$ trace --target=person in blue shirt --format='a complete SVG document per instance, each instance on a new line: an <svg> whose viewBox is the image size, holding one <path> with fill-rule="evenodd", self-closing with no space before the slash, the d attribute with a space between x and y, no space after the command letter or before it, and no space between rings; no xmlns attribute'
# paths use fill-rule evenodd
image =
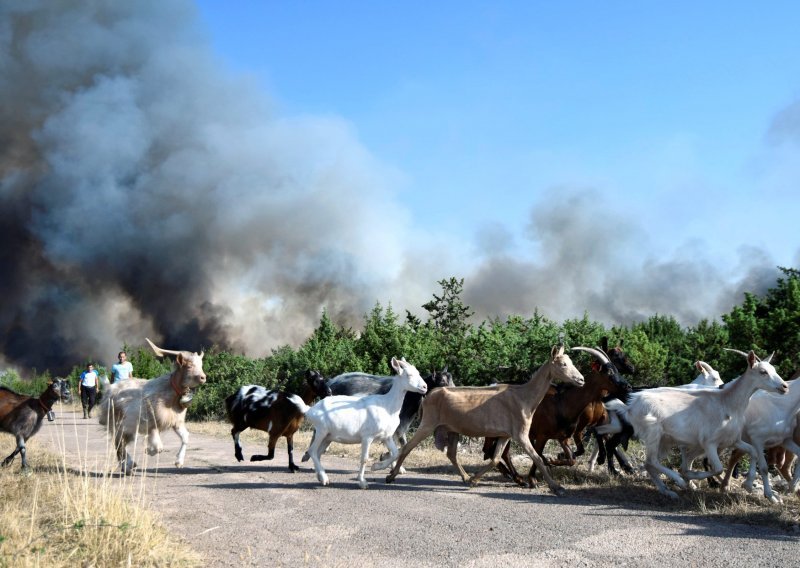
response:
<svg viewBox="0 0 800 568"><path fill-rule="evenodd" d="M98 374L95 370L93 364L89 362L85 371L81 373L78 386L84 414L83 418L92 417L91 414L97 400L97 397L100 391L100 383Z"/></svg>
<svg viewBox="0 0 800 568"><path fill-rule="evenodd" d="M113 365L111 369L112 374L111 381L113 383L120 381L128 380L132 378L133 372L132 364L127 359L126 351L121 351L118 355L119 362Z"/></svg>

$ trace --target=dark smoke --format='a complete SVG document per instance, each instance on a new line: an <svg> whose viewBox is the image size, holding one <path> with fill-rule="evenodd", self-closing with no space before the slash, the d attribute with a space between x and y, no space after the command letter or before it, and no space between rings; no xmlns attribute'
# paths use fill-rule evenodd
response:
<svg viewBox="0 0 800 568"><path fill-rule="evenodd" d="M263 353L281 343L301 341L317 321L323 305L341 322L355 325L377 297L369 292L385 286L401 261L399 241L376 230L374 221L393 205L382 189L383 173L356 141L346 124L330 119L286 119L272 115L269 104L248 81L227 76L210 54L190 2L29 2L3 2L0 12L0 224L3 308L0 312L0 348L6 361L40 369L61 370L92 356L111 361L124 340L139 344L149 335L167 347L196 349L213 344L233 350Z"/></svg>
<svg viewBox="0 0 800 568"><path fill-rule="evenodd" d="M347 124L334 118L286 118L246 79L230 76L213 56L189 0L117 2L96 0L4 0L0 5L0 157L0 362L61 372L89 358L110 363L124 342L140 345L146 335L169 349L198 349L212 345L258 356L281 344L297 344L310 334L324 306L338 324L356 327L376 300L419 313L442 277L465 276L465 299L481 318L540 311L555 319L589 315L608 323L628 323L658 313L675 314L685 325L726 312L747 291L759 292L775 282L775 266L764 252L742 250L740 266L726 272L694 242L666 258L650 258L645 252L646 230L609 207L598 193L559 187L536 201L527 231L530 261L509 253L513 233L500 225L488 226L478 234L479 256L469 255L457 239L422 233L387 185L394 173L370 157ZM797 111L790 107L780 124L795 124ZM775 135L800 132L796 125Z"/></svg>

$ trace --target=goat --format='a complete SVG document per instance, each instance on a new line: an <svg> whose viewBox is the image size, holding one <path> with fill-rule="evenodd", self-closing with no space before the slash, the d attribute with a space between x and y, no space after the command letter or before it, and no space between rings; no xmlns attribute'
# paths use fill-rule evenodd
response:
<svg viewBox="0 0 800 568"><path fill-rule="evenodd" d="M487 387L447 387L438 389L425 398L422 408L422 420L414 436L403 448L385 482L391 483L399 472L403 462L413 448L435 431L437 427L444 426L451 432L450 441L458 434L474 437L499 437L491 462L469 478L458 461L455 444L449 443L447 455L464 480L474 486L485 473L496 466L504 449L511 439L519 443L533 461L541 470L551 490L560 496L565 490L555 482L541 459L530 444L528 434L533 414L547 391L551 381L559 381L581 386L585 383L583 377L566 354L563 346L553 346L549 360L533 373L528 382L522 385L499 385Z"/></svg>
<svg viewBox="0 0 800 568"><path fill-rule="evenodd" d="M126 448L136 437L138 433L148 433L147 455L154 455L164 451L159 432L171 427L180 439L181 445L176 457L175 466L179 468L183 466L189 435L185 425L186 410L193 396L191 391L207 381L202 366L204 353L168 350L157 347L150 340L145 339L157 356L176 355L176 367L174 371L150 380L132 379L106 385L106 393L102 400L99 421L113 436L121 471L129 475L136 466Z"/></svg>
<svg viewBox="0 0 800 568"><path fill-rule="evenodd" d="M269 390L259 385L247 385L241 387L237 392L225 399L225 403L228 419L233 425L231 432L234 442L236 459L240 462L244 460L239 439L240 433L248 428L252 428L269 432L268 455L254 455L250 457L251 462L273 459L277 442L280 437L285 437L287 442L289 469L291 474L300 469L293 461L293 435L299 428L303 420L303 416L294 404L288 400L288 394L277 390ZM323 398L331 394L331 390L320 373L316 371L308 371L301 398L306 404L310 404L317 397Z"/></svg>
<svg viewBox="0 0 800 568"><path fill-rule="evenodd" d="M22 471L29 468L26 456L26 442L40 430L44 416L52 413L52 408L55 402L60 400L61 394L61 381L52 381L38 398L20 394L5 387L0 387L0 430L11 434L16 438L17 448L1 462L2 467L10 465L17 454L21 454Z"/></svg>
<svg viewBox="0 0 800 568"><path fill-rule="evenodd" d="M619 474L614 466L613 459L615 456L624 470L628 473L633 473L633 469L624 453L619 449L620 445L627 450L629 440L634 434L633 427L625 421L621 420L618 414L614 410L609 410L607 421L603 424L595 427L595 433L599 442L598 447L606 447L603 453L607 456L609 473L615 476ZM695 366L700 372L696 378L690 383L670 388L686 390L693 390L704 387L716 388L723 383L717 370L713 369L709 364L703 361L696 361ZM634 387L631 392L638 392L654 388L645 386L643 387ZM628 403L628 397L619 397L623 402ZM594 457L594 453L589 463L592 464ZM608 398L603 402L608 402L612 398ZM598 459L598 463L602 463L603 459ZM594 467L590 464L590 470Z"/></svg>
<svg viewBox="0 0 800 568"><path fill-rule="evenodd" d="M366 489L368 485L364 473L370 445L375 440L383 441L389 450L388 457L372 465L372 471L388 467L397 458L398 449L393 436L399 424L399 417L406 390L426 394L427 386L415 367L402 359L391 358L391 366L398 375L393 381L392 386L386 394L376 394L358 397L340 395L326 397L310 408L299 396L289 395L290 399L314 426L314 436L308 452L314 464L318 480L323 485L329 485L329 479L319 459L330 443L361 444L361 457L358 481L361 488Z"/></svg>
<svg viewBox="0 0 800 568"><path fill-rule="evenodd" d="M684 390L672 388L651 389L632 394L629 406L617 400L608 403L624 416L632 425L636 434L646 447L646 468L659 492L672 498L677 498L677 494L666 487L658 474L663 473L684 490L687 486L686 479L704 479L721 474L724 470L717 451L727 447L735 447L748 453L757 460L753 446L741 440L745 410L751 396L759 389L786 394L788 387L769 362L772 355L762 361L751 351L748 355L748 368L737 380L717 389ZM673 446L681 447L684 452L684 464L690 464L693 458L705 453L711 465L711 471L698 472L682 468L683 476L659 463L662 455Z"/></svg>
<svg viewBox="0 0 800 568"><path fill-rule="evenodd" d="M744 483L745 490L752 491L756 470L756 462L762 477L764 496L772 502L779 502L780 498L774 495L768 473L768 465L765 458L765 450L772 447L781 446L793 454L800 454L800 446L794 438L800 428L798 416L800 409L800 378L788 381L788 393L780 396L765 392L757 392L751 398L745 412L745 421L742 433L742 439L754 447L759 461L751 460L748 475ZM727 488L734 468L743 455L741 450L735 449L730 457L727 470L722 483L723 488ZM794 491L800 477L800 468L797 467L789 488Z"/></svg>
<svg viewBox="0 0 800 568"><path fill-rule="evenodd" d="M608 419L608 415L602 401L598 400L588 404L579 418L573 439L576 446L575 457L581 456L586 452L583 444L587 429L605 423ZM622 348L622 343L612 348L608 348L608 338L604 336L601 340L600 350L604 353L621 375L627 374L631 375L635 373L635 367ZM605 459L606 454L604 442L595 431L596 445L596 450L590 458L590 468L599 453L601 464ZM597 360L593 360L592 365L593 369L600 370L601 366ZM626 459L617 450L616 454L621 463L626 463Z"/></svg>
<svg viewBox="0 0 800 568"><path fill-rule="evenodd" d="M583 347L576 347L572 349L585 351L593 355L600 361L599 367L593 366L592 371L585 378L584 386L580 388L567 387L545 396L534 412L529 431L529 438L532 446L547 465L575 465L575 458L566 440L573 436L586 407L602 398L604 393L610 393L618 397L631 391L631 386L622 378L614 365L602 351ZM557 460L547 460L543 453L546 442L552 439L558 441L564 453L565 458ZM501 456L511 478L522 486L522 480L516 471L510 458L509 445L507 445ZM488 459L494 452L497 438L486 438L483 449L484 459ZM534 487L535 464L527 475L527 486Z"/></svg>

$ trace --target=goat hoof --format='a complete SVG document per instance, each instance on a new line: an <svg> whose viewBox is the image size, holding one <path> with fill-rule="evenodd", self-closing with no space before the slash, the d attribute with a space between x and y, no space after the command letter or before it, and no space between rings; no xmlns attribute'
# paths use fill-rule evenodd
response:
<svg viewBox="0 0 800 568"><path fill-rule="evenodd" d="M289 467L289 469L290 473L294 473L298 471L302 471L302 469L294 464L290 464Z"/></svg>
<svg viewBox="0 0 800 568"><path fill-rule="evenodd" d="M393 482L395 478L395 476L391 474L388 474L385 479L385 483L389 484Z"/></svg>
<svg viewBox="0 0 800 568"><path fill-rule="evenodd" d="M671 499L675 500L679 500L679 495L675 492L670 490L666 490L665 489L664 494L665 495Z"/></svg>
<svg viewBox="0 0 800 568"><path fill-rule="evenodd" d="M560 497L565 495L566 491L564 487L560 486L557 486L552 490L555 495Z"/></svg>
<svg viewBox="0 0 800 568"><path fill-rule="evenodd" d="M366 489L368 488L368 484L365 480L364 482L359 482L359 487L362 489Z"/></svg>
<svg viewBox="0 0 800 568"><path fill-rule="evenodd" d="M182 461L176 461L175 463L175 467L178 468L182 468L184 464L183 463Z"/></svg>

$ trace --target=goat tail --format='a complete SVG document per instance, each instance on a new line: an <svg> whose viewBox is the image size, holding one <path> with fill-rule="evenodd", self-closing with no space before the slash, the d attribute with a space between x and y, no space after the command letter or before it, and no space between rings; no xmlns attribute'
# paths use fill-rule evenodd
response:
<svg viewBox="0 0 800 568"><path fill-rule="evenodd" d="M304 402L302 398L295 394L291 394L287 396L288 400L294 404L303 415L305 415L311 407L310 407Z"/></svg>

